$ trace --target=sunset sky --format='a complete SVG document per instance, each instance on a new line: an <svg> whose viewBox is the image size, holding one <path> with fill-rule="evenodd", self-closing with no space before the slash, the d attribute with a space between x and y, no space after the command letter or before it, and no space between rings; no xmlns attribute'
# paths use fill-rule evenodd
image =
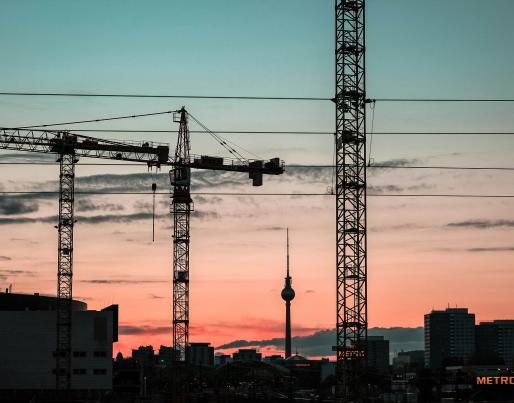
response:
<svg viewBox="0 0 514 403"><path fill-rule="evenodd" d="M176 1L11 1L0 2L0 91L330 97L334 96L333 2L328 0ZM511 291L514 286L514 198L382 197L387 194L514 194L513 170L369 169L368 178L369 327L421 326L426 312L454 305L469 307L479 320L514 319ZM208 341L217 346L235 340L255 340L283 336L284 302L279 298L285 271L285 227L290 227L292 283L297 295L292 304L293 335L306 335L335 326L335 201L333 196L196 196L191 235L191 341ZM367 89L369 98L514 98L514 54L512 50L514 3L510 0L494 0L494 8L475 0L367 0ZM113 303L120 304L121 336L115 350L126 352L142 344L171 344L171 221L168 195L157 195L156 242L152 242L151 195L76 196L78 222L75 233L74 295L96 310ZM370 155L376 164L423 166L513 167L514 135L380 134L386 132L514 132L514 103L421 103L377 102L374 113L368 110L368 130L375 129ZM0 126L12 127L179 109L183 105L212 130L334 131L334 105L329 101L269 101L16 97L0 96ZM55 294L57 196L0 195L0 287L13 286L13 292ZM252 188L245 174L195 172L192 192L325 193L332 181L332 169L311 166L333 163L333 135L225 134L226 138L264 158L279 157L293 166L281 177L265 178L263 188ZM76 190L149 192L154 181L161 192L168 192L167 172L148 173L145 167L77 166ZM57 191L58 165L0 165L0 191ZM67 126L71 129L177 130L169 115L159 117ZM88 133L103 138L156 140L176 145L175 133ZM224 156L223 149L205 134L192 134L192 153ZM55 161L52 156L2 152L0 162Z"/></svg>

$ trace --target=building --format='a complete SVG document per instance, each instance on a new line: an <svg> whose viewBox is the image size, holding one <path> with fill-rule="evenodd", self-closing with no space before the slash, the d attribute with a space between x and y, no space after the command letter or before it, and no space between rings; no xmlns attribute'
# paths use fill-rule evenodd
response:
<svg viewBox="0 0 514 403"><path fill-rule="evenodd" d="M215 354L214 361L215 365L224 365L231 362L232 361L232 357L230 355L224 354L217 354L216 356Z"/></svg>
<svg viewBox="0 0 514 403"><path fill-rule="evenodd" d="M186 348L186 359L188 363L197 366L214 366L214 347L210 347L210 343L190 343Z"/></svg>
<svg viewBox="0 0 514 403"><path fill-rule="evenodd" d="M397 356L393 358L393 366L403 368L422 368L424 365L424 350L416 350L412 351L403 352L405 351L398 352Z"/></svg>
<svg viewBox="0 0 514 403"><path fill-rule="evenodd" d="M434 369L439 369L449 365L457 365L467 363L473 355L475 351L475 315L468 313L468 308L449 308L443 311L438 311L434 310L430 313L425 315L424 319L425 347L425 366Z"/></svg>
<svg viewBox="0 0 514 403"><path fill-rule="evenodd" d="M383 336L368 336L367 341L367 363L368 367L383 370L387 369L389 366L389 340L385 340Z"/></svg>
<svg viewBox="0 0 514 403"><path fill-rule="evenodd" d="M153 346L149 345L150 346L141 346L137 349L132 349L132 358L135 362L141 366L153 366L156 361L155 352L154 354Z"/></svg>
<svg viewBox="0 0 514 403"><path fill-rule="evenodd" d="M158 358L159 365L166 367L171 366L174 361L176 355L175 354L175 350L170 346L165 346L161 345L159 349Z"/></svg>
<svg viewBox="0 0 514 403"><path fill-rule="evenodd" d="M292 287L292 279L289 272L289 243L288 228L287 230L287 256L286 271L285 284L283 289L281 292L281 298L285 301L286 305L285 328L285 359L291 357L291 302L295 297L295 293Z"/></svg>
<svg viewBox="0 0 514 403"><path fill-rule="evenodd" d="M514 368L514 320L495 320L492 322L482 322L475 327L476 357L482 364L503 364L510 368Z"/></svg>
<svg viewBox="0 0 514 403"><path fill-rule="evenodd" d="M238 352L233 353L233 361L261 361L262 359L262 354L258 353L256 349L239 349Z"/></svg>
<svg viewBox="0 0 514 403"><path fill-rule="evenodd" d="M54 390L56 386L55 368L56 364L56 298L47 296L4 293L0 293L0 371L0 390L17 391ZM87 306L84 302L73 300L72 305L72 363L71 386L72 390L89 391L112 390L112 360L113 344L118 338L118 305L112 305L100 311L87 310Z"/></svg>

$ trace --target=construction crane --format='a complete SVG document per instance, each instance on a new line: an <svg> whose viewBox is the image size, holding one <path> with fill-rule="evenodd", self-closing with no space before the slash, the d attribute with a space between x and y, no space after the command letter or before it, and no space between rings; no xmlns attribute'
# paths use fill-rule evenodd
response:
<svg viewBox="0 0 514 403"><path fill-rule="evenodd" d="M56 390L66 391L71 388L71 354L73 253L75 165L81 157L95 158L145 163L149 167L173 166L172 175L172 187L174 215L174 239L179 241L174 243L174 262L180 263L181 270L175 272L185 273L175 275L185 292L181 298L184 315L189 318L188 303L189 282L188 278L189 258L189 216L191 209L189 190L191 168L240 172L248 172L255 186L262 185L262 174L280 174L284 172L283 163L277 158L265 162L260 160L226 159L218 157L196 156L189 156L189 132L187 128L187 113L183 107L179 112L180 132L178 143L184 145L176 148L181 151L170 159L168 145L160 143L142 141L138 142L104 140L63 131L12 129L0 128L0 149L30 152L56 154L60 167L59 184L58 249L57 276L57 300ZM188 321L183 316L176 324L183 323L184 351L188 335ZM175 284L174 279L174 308L175 304Z"/></svg>
<svg viewBox="0 0 514 403"><path fill-rule="evenodd" d="M186 362L186 350L189 340L189 256L190 234L190 215L193 208L193 202L190 194L191 176L191 168L210 170L217 170L249 173L253 186L261 186L263 182L263 174L278 175L284 173L284 166L278 157L268 161L244 159L234 148L228 148L230 152L239 158L234 159L206 156L190 156L190 135L188 125L188 117L191 116L197 123L201 125L199 121L182 108L173 119L180 124L173 167L170 171L170 181L172 188L170 209L173 215L174 228L173 239L173 342L175 362ZM211 132L223 145L227 145L226 141Z"/></svg>
<svg viewBox="0 0 514 403"><path fill-rule="evenodd" d="M336 333L337 371L336 397L346 402L360 402L365 400L365 391L363 385L363 376L366 364L367 322L367 262L366 241L367 237L366 214L366 103L370 103L366 96L365 73L365 0L336 0L335 5L336 52L335 69L336 88L334 101L336 105L336 169L337 271L337 318Z"/></svg>
<svg viewBox="0 0 514 403"><path fill-rule="evenodd" d="M75 165L80 157L96 158L146 163L150 167L159 167L163 164L173 163L169 160L169 149L168 145L145 142L123 142L97 139L64 131L59 132L12 129L1 129L0 134L0 149L30 152L57 154L60 168L59 185L58 244L57 279L57 311L56 382L56 390L66 391L71 388L72 285L73 271L73 237L75 220L74 215L74 199Z"/></svg>

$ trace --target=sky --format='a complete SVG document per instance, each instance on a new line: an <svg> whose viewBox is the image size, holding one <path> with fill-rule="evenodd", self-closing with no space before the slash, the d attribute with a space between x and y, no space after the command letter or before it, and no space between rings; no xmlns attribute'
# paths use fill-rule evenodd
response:
<svg viewBox="0 0 514 403"><path fill-rule="evenodd" d="M4 1L0 2L0 47L4 59L0 67L0 91L42 92L284 96L331 98L334 90L334 61L333 2L324 0L176 1ZM385 194L514 194L511 171L468 171L425 169L368 169L368 189L369 317L369 327L422 327L424 313L449 306L468 306L479 321L514 317L508 292L514 287L513 199L495 198L381 197ZM283 336L284 305L280 297L285 269L285 227L290 227L292 281L297 295L293 303L293 335L306 336L335 327L335 200L329 196L196 196L191 235L191 341L207 341L219 346L237 340L263 340ZM492 0L493 8L474 0L368 0L367 5L367 89L369 98L514 98L512 41L514 4L511 0ZM157 196L156 242L151 242L151 196L77 196L77 224L75 234L74 297L84 299L92 310L119 303L121 337L115 349L125 353L142 344L171 344L171 223L168 196ZM368 129L373 131L370 157L377 164L428 166L513 167L514 135L399 134L405 132L513 132L514 103L447 103L377 102L374 111L368 110ZM0 127L17 127L186 108L212 130L315 131L334 132L334 105L329 101L252 101L176 99L21 97L0 96ZM15 292L55 294L56 234L54 227L57 203L56 197L4 196L0 196L0 287L12 285ZM258 192L324 193L333 182L330 168L288 168L283 176L266 178L262 188L253 188L245 175L196 171L193 177L193 192ZM225 134L225 138L266 159L278 156L291 165L324 165L333 162L333 135ZM153 181L161 192L168 192L167 171L149 173L145 167L78 165L76 186L78 190L150 191ZM57 190L58 166L1 164L0 191ZM66 126L71 129L177 130L169 115L156 117ZM175 133L90 133L98 137L176 143ZM192 133L192 153L224 156L223 149L208 135ZM51 156L0 152L0 162L53 161Z"/></svg>

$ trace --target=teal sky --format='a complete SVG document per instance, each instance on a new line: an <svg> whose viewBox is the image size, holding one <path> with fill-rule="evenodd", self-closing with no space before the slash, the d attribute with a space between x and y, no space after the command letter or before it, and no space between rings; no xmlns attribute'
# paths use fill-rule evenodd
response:
<svg viewBox="0 0 514 403"><path fill-rule="evenodd" d="M32 91L287 96L333 97L333 2L322 0L240 1L232 0L183 2L171 1L4 1L0 5L0 46L4 56L0 71L0 89L7 91ZM507 0L492 0L486 8L481 0L369 0L367 8L367 72L368 96L372 98L419 97L510 97L514 92L514 54L512 50L514 2ZM333 105L329 102L260 102L119 99L35 98L1 97L0 121L7 126L172 109L184 105L212 129L273 130L333 130ZM375 131L511 130L514 123L511 104L381 104L376 108ZM475 135L471 142L460 136L428 137L383 136L375 139L375 160L433 155L458 147L460 152L498 152L512 149L513 142L504 136L495 137L494 142ZM237 142L267 156L273 150L290 163L326 163L331 161L331 136L272 136L262 137L237 135ZM166 117L106 124L101 127L166 129L170 126ZM209 139L195 138L193 143L201 150L213 146ZM143 135L151 139L174 142L170 136Z"/></svg>
<svg viewBox="0 0 514 403"><path fill-rule="evenodd" d="M63 1L59 0L0 0L0 91L319 97L334 96L334 31L333 0ZM294 325L306 332L334 327L335 202L332 197L194 197L198 215L193 218L192 272L195 284L192 294L196 342L208 333L216 344L232 341L236 328L240 339L279 337L282 333L282 302L278 291L283 281L284 227L291 228L296 299ZM510 295L514 282L512 266L514 220L511 199L401 198L369 197L370 326L421 326L424 312L452 304L470 307L479 319L512 318ZM367 88L369 98L514 98L513 0L367 0ZM84 196L79 224L76 231L76 294L95 308L119 301L122 324L169 325L170 231L168 196L159 196L156 243L149 242L151 221L130 216L149 212L151 196ZM183 105L212 130L334 131L333 102L19 97L0 96L0 126L19 126L179 109ZM0 285L14 283L16 292L55 292L55 228L42 219L55 214L56 199L13 200L26 208L24 213L9 213L10 199L4 197L0 237ZM372 156L376 162L405 158L411 165L513 166L514 135L374 135ZM375 132L442 131L514 131L514 103L376 103L374 125ZM370 194L399 193L514 194L512 171L368 170ZM224 135L229 139L265 158L278 156L291 164L331 164L333 155L332 135ZM77 167L78 188L148 191L155 177L143 167L81 167ZM0 190L49 190L57 188L57 166L0 165ZM324 192L332 181L329 169L288 169L282 177L266 178L262 192ZM193 189L218 192L257 192L242 175L203 173L193 175ZM79 129L178 129L168 115L150 118L72 126ZM175 134L95 133L97 137L164 141L175 145ZM221 148L204 134L193 134L192 152L224 155ZM139 340L126 336L120 343L122 349L138 346ZM168 343L168 333L154 336L153 344ZM160 191L168 190L165 174L157 177ZM114 283L104 287L87 281L107 278ZM157 284L140 282L143 275L162 281ZM0 154L6 162L16 158Z"/></svg>

